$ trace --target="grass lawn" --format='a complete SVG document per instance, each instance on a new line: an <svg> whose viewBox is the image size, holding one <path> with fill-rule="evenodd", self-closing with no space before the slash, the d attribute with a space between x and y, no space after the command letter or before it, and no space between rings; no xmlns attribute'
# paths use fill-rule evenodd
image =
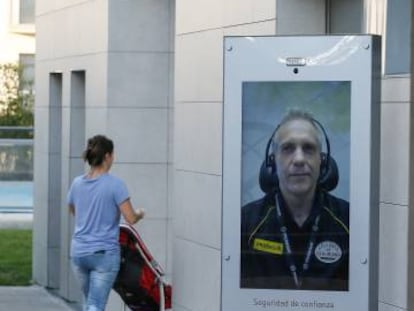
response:
<svg viewBox="0 0 414 311"><path fill-rule="evenodd" d="M6 229L0 229L0 286L15 286L30 285L32 278L32 230Z"/></svg>

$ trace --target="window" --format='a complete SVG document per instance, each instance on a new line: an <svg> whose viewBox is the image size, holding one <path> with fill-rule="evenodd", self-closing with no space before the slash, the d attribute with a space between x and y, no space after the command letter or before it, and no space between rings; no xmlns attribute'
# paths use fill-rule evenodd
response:
<svg viewBox="0 0 414 311"><path fill-rule="evenodd" d="M35 20L35 0L11 0L11 31L17 33L30 34L34 34L35 30L34 28Z"/></svg>
<svg viewBox="0 0 414 311"><path fill-rule="evenodd" d="M19 57L19 64L22 68L22 76L24 80L24 81L31 82L29 81L34 82L34 75L35 55L33 54L20 54Z"/></svg>
<svg viewBox="0 0 414 311"><path fill-rule="evenodd" d="M34 71L35 59L33 54L19 54L19 64L21 69L20 76L20 91L23 96L24 104L28 107L32 107L34 99L34 87L35 73Z"/></svg>
<svg viewBox="0 0 414 311"><path fill-rule="evenodd" d="M19 11L19 20L20 24L34 24L34 11L35 13L34 6L34 0L20 0Z"/></svg>

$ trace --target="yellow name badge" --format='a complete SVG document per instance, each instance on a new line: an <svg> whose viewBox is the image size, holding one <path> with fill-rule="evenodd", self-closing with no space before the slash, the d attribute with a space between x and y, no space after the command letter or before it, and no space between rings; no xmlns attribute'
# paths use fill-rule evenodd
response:
<svg viewBox="0 0 414 311"><path fill-rule="evenodd" d="M253 243L253 249L261 251L278 255L282 255L283 253L283 244L278 242L272 241L256 238Z"/></svg>

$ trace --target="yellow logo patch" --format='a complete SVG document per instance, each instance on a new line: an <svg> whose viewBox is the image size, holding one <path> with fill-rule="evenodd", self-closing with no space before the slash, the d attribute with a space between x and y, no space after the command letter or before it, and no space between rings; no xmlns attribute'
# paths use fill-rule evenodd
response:
<svg viewBox="0 0 414 311"><path fill-rule="evenodd" d="M253 249L269 253L278 255L282 255L283 253L283 244L278 242L272 241L256 238L253 243Z"/></svg>

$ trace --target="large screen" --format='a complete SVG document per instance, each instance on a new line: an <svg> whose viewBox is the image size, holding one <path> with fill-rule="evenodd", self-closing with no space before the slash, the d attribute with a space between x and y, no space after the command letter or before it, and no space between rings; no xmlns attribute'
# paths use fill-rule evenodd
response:
<svg viewBox="0 0 414 311"><path fill-rule="evenodd" d="M242 119L241 228L240 287L248 288L347 291L349 275L349 165L350 129L350 105L351 83L347 81L311 81L291 82L282 81L278 82L242 82Z"/></svg>

